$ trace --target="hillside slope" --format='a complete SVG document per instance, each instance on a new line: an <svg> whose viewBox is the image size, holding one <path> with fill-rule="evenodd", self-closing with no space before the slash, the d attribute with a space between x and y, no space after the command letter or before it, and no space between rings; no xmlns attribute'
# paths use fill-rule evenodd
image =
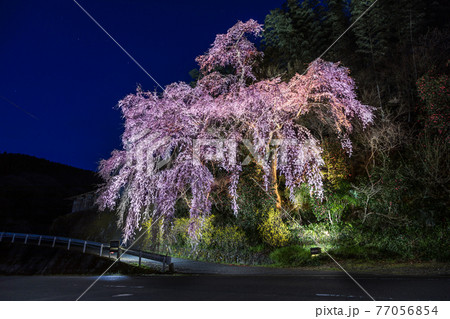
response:
<svg viewBox="0 0 450 319"><path fill-rule="evenodd" d="M42 246L37 246L17 244L11 244L2 242L0 246L2 253L0 260L0 275L57 275L66 274L90 275L101 274L111 266L113 259L86 254L74 250L69 251L64 248L54 248ZM108 273L135 274L147 274L159 272L148 267L138 267L125 263L119 262L109 269Z"/></svg>
<svg viewBox="0 0 450 319"><path fill-rule="evenodd" d="M26 155L2 153L0 157L0 218L1 222L0 231L48 233L54 219L71 211L72 202L68 197L94 190L101 180L94 172L73 167Z"/></svg>

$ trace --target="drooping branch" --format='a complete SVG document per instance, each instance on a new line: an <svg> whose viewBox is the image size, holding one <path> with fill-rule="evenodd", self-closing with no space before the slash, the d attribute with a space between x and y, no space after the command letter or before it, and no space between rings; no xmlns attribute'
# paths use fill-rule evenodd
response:
<svg viewBox="0 0 450 319"><path fill-rule="evenodd" d="M239 22L224 35L219 35L207 53L197 58L203 74L194 88L184 83L174 83L166 87L163 94L144 92L139 87L136 93L126 96L119 104L125 121L122 139L123 150L113 152L110 159L102 161L99 172L106 181L98 201L101 207L114 209L121 202L121 212L125 212L124 239L128 241L145 218L154 217L170 221L175 212L174 207L178 198L186 196L190 200L191 235L196 236L197 219L208 214L211 209L210 195L215 178L209 168L212 163L226 172L229 177L228 189L233 210L238 215L237 190L243 163L236 151L238 143L250 144L255 161L262 168L267 190L271 182L277 198L277 208L281 208L281 197L278 191L278 175L283 175L293 198L294 189L304 183L309 185L312 193L321 198L322 193L322 179L320 168L323 164L319 142L308 129L300 124L302 117L309 113L328 118L333 130L340 136L343 147L351 154L351 144L349 137L352 131L352 120L359 119L365 127L372 122L372 108L362 104L356 99L354 83L348 74L348 70L334 63L317 60L312 63L305 75L296 75L287 83L278 78L256 81L253 70L261 54L245 35L260 35L262 26L251 20L245 23ZM230 74L221 74L218 69L230 66L235 71Z"/></svg>

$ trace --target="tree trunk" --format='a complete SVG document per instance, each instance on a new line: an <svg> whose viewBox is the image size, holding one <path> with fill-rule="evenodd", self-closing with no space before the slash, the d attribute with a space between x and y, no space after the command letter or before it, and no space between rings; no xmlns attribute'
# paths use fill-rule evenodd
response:
<svg viewBox="0 0 450 319"><path fill-rule="evenodd" d="M276 206L277 210L281 210L281 197L279 193L278 187L277 174L277 153L275 149L274 152L271 165L271 178L272 186L271 184L274 193L276 197Z"/></svg>

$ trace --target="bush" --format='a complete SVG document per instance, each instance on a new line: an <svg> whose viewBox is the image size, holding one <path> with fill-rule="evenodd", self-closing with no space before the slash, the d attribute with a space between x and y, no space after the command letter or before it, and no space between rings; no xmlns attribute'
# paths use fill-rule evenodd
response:
<svg viewBox="0 0 450 319"><path fill-rule="evenodd" d="M417 81L418 94L422 101L420 105L419 120L424 124L424 131L429 132L438 136L448 144L450 141L450 125L448 120L450 113L448 106L450 102L450 81L448 76L444 74L439 74L435 75L430 72Z"/></svg>
<svg viewBox="0 0 450 319"><path fill-rule="evenodd" d="M302 247L297 245L275 249L270 255L271 260L276 264L280 266L301 266L311 264L313 260L310 253L308 249Z"/></svg>
<svg viewBox="0 0 450 319"><path fill-rule="evenodd" d="M170 241L171 243L175 243L179 245L184 245L188 244L190 238L189 238L188 234L189 222L189 218L176 218L173 223L170 236Z"/></svg>
<svg viewBox="0 0 450 319"><path fill-rule="evenodd" d="M411 187L404 173L405 169L401 160L396 160L385 158L382 165L372 168L368 177L360 177L353 186L352 194L355 200L358 209L356 211L360 218L361 222L373 225L388 225L390 227L401 224L405 225L411 221L408 215L410 210L408 203L411 197L416 195L410 193Z"/></svg>
<svg viewBox="0 0 450 319"><path fill-rule="evenodd" d="M349 234L351 226L340 224L318 223L313 224L305 225L292 225L291 231L298 244L306 246L307 245L321 245L328 246L338 242L341 236L351 236Z"/></svg>
<svg viewBox="0 0 450 319"><path fill-rule="evenodd" d="M234 222L245 232L247 238L252 245L256 245L261 243L261 238L258 229L259 225L263 222L264 214L259 214L255 212L267 212L274 204L273 200L259 185L264 184L263 175L260 169L252 163L243 167L242 175L239 181L238 188L239 197L238 198L239 213Z"/></svg>
<svg viewBox="0 0 450 319"><path fill-rule="evenodd" d="M322 141L322 146L323 150L322 157L325 163L322 169L324 180L325 185L332 190L338 190L341 188L341 184L349 178L350 174L349 158L345 151L342 147L339 141L326 138Z"/></svg>
<svg viewBox="0 0 450 319"><path fill-rule="evenodd" d="M379 260L397 256L395 253L389 251L383 250L373 246L339 246L330 250L329 251L330 255L334 257L339 257L347 259L373 260Z"/></svg>
<svg viewBox="0 0 450 319"><path fill-rule="evenodd" d="M191 258L224 263L241 263L258 264L270 262L265 254L261 252L262 248L258 246L255 250L250 246L245 235L244 231L237 226L228 224L224 225L216 223L215 215L203 218L202 227L197 242L189 237L188 232L190 222L189 218L181 218L175 219L171 232L169 248L171 254L186 258Z"/></svg>
<svg viewBox="0 0 450 319"><path fill-rule="evenodd" d="M405 259L450 261L450 254L447 249L450 245L450 240L448 235L449 227L415 227L403 227L380 229L369 234L367 241L371 243L378 248L398 255Z"/></svg>
<svg viewBox="0 0 450 319"><path fill-rule="evenodd" d="M259 232L261 237L264 242L273 247L281 247L286 245L289 241L290 237L290 233L288 228L286 224L282 221L281 217L281 213L273 208L271 208L266 213L262 213L264 217L262 223L258 227Z"/></svg>
<svg viewBox="0 0 450 319"><path fill-rule="evenodd" d="M327 192L323 201L315 200L312 205L312 211L318 222L319 221L326 221L332 224L340 223L343 215L348 206L353 204L356 202L349 194L329 193Z"/></svg>
<svg viewBox="0 0 450 319"><path fill-rule="evenodd" d="M426 260L449 261L450 255L448 248L450 245L450 240L447 235L449 230L448 227L424 227L414 226L380 227L372 228L362 225L353 226L348 224L337 228L333 228L329 227L329 234L327 243L330 247L330 253L343 258L376 259L382 259L391 258L409 260ZM308 231L317 233L319 228L310 226Z"/></svg>

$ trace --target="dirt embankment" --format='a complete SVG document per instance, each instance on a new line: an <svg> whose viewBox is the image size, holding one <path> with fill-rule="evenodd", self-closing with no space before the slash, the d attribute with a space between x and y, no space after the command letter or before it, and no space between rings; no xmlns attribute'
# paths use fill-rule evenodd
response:
<svg viewBox="0 0 450 319"><path fill-rule="evenodd" d="M94 275L101 274L112 264L113 260L106 258L74 251L69 251L63 248L55 248L39 246L16 244L0 243L0 275L60 275L64 274L87 275ZM121 263L116 263L107 273L136 274L156 273L155 271L147 268L139 268L132 265Z"/></svg>

